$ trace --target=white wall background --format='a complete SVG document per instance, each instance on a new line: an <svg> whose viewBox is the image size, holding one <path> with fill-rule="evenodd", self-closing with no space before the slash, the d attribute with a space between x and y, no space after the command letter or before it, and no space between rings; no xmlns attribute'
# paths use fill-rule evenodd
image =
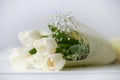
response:
<svg viewBox="0 0 120 80"><path fill-rule="evenodd" d="M105 35L106 37L111 38L115 36L120 36L120 0L0 0L0 50L2 50L8 47L15 45L20 45L20 43L17 38L17 36L19 32L24 30L36 28L43 29L47 29L46 18L46 17L50 16L56 12L54 11L57 11L67 13L71 11L74 17L75 15L76 19L88 26L93 28Z"/></svg>

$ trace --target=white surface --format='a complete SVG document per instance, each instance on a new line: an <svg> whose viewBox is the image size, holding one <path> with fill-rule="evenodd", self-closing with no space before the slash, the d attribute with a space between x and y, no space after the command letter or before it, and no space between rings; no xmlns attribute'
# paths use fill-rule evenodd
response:
<svg viewBox="0 0 120 80"><path fill-rule="evenodd" d="M120 0L0 0L0 37L2 37L1 41L0 42L0 50L1 50L12 45L20 45L20 43L17 38L18 33L21 31L34 28L45 29L47 30L47 24L45 23L47 20L45 18L54 14L56 10L57 11L65 13L67 13L70 11L72 12L73 16L75 16L77 19L78 20L86 25L95 29L103 34L107 37L111 38L115 36L120 36Z"/></svg>
<svg viewBox="0 0 120 80"><path fill-rule="evenodd" d="M69 80L67 79L72 80L80 80L80 79L84 80L88 79L86 80L120 80L120 63L115 63L111 65L101 66L95 66L97 67L93 66L85 67L67 68L64 68L62 71L58 72L42 72L32 69L30 69L24 72L17 72L12 69L8 59L8 57L10 53L8 49L6 50L5 50L1 52L0 53L1 54L0 59L0 80L22 80L20 79L25 80L33 80L37 79L41 80L45 79L44 80Z"/></svg>

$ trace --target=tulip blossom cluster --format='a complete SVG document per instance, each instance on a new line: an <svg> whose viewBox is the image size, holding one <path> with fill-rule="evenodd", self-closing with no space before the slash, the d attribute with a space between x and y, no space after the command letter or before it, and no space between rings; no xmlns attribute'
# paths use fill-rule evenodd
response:
<svg viewBox="0 0 120 80"><path fill-rule="evenodd" d="M30 30L32 31L28 31L20 32L18 36L18 37L21 42L22 46L23 45L25 46L22 48L16 48L11 51L11 55L9 57L10 62L12 66L15 70L24 70L29 68L33 68L38 69L44 71L58 71L62 69L64 67L65 63L65 59L64 59L62 54L58 53L56 53L56 49L58 46L57 42L46 32L41 31L37 30ZM30 50L34 48L36 51L36 53L34 54L30 54ZM44 37L42 36L47 35L47 37Z"/></svg>

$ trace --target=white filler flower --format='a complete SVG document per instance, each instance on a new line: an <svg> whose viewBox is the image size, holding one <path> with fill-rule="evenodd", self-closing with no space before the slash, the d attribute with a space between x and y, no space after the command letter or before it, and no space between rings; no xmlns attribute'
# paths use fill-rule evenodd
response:
<svg viewBox="0 0 120 80"><path fill-rule="evenodd" d="M49 37L47 38L45 38L39 39L35 41L34 41L33 45L35 49L36 48L38 52L43 53L55 53L57 46L58 46L56 42L53 38Z"/></svg>
<svg viewBox="0 0 120 80"><path fill-rule="evenodd" d="M27 59L30 55L27 49L25 48L16 48L11 51L11 55L9 57L10 62L12 66L15 70L24 70L28 68L29 66L28 61L27 63Z"/></svg>
<svg viewBox="0 0 120 80"><path fill-rule="evenodd" d="M51 54L47 56L45 62L44 63L43 70L46 71L58 71L62 69L65 65L65 58L64 60L62 54L57 53L55 54Z"/></svg>
<svg viewBox="0 0 120 80"><path fill-rule="evenodd" d="M33 42L36 40L41 38L41 35L39 30L32 30L30 31L20 32L18 36L18 37L22 44L28 47L32 47L33 46Z"/></svg>

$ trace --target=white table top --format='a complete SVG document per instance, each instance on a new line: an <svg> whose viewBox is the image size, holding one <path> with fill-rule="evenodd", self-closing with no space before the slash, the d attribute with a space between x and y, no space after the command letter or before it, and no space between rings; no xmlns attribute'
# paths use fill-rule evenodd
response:
<svg viewBox="0 0 120 80"><path fill-rule="evenodd" d="M33 80L37 79L42 80L67 80L65 79L74 80L87 80L85 79L90 80L120 80L120 63L118 62L111 65L101 66L96 66L82 67L68 68L64 68L62 71L58 72L42 72L31 69L24 72L17 72L13 71L13 70L8 60L9 53L10 54L8 50L5 50L0 53L1 54L0 59L0 80Z"/></svg>

